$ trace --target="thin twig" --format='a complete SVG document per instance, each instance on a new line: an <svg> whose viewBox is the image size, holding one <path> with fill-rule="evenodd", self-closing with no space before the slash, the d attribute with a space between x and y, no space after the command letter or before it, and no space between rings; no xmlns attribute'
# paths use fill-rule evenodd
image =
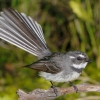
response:
<svg viewBox="0 0 100 100"><path fill-rule="evenodd" d="M19 100L53 100L59 96L72 93L76 92L72 86L68 88L60 88L56 87L56 88L58 92L56 97L56 94L54 92L52 88L48 89L49 90L36 89L31 92L27 93L19 89L17 92L18 96L19 96ZM78 84L80 85L76 85L78 89L78 92L100 92L100 85L85 84Z"/></svg>

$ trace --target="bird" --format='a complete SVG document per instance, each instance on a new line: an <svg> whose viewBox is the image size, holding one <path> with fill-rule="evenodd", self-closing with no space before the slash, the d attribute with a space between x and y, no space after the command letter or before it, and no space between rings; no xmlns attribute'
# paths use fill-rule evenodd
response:
<svg viewBox="0 0 100 100"><path fill-rule="evenodd" d="M42 28L40 24L39 24L29 16L23 13L20 13L12 8L5 8L1 11L0 22L0 38L20 48L33 55L37 57L38 59L37 61L25 66L24 67L33 69L39 71L39 75L47 80L49 80L51 83L55 93L57 96L57 91L54 86L53 83L54 82L68 82L73 86L77 93L78 90L76 86L72 83L72 81L78 78L82 72L82 71L86 66L91 61L86 53L81 51L75 50L77 51L61 52L51 52L44 38L44 36Z"/></svg>

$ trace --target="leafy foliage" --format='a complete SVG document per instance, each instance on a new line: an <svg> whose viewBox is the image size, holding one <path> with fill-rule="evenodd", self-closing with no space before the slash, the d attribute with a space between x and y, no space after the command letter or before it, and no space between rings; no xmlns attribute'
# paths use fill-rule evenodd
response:
<svg viewBox="0 0 100 100"><path fill-rule="evenodd" d="M100 84L100 79L99 81L100 75L100 12L99 14L100 6L100 0L61 0L63 1L57 0L14 0L7 2L5 1L7 0L2 0L1 5L2 8L9 6L13 7L13 8L19 10L17 11L23 12L30 16L40 23L43 29L45 38L49 47L51 51L57 51L66 52L70 50L80 50L86 52L89 56L92 61L92 63L88 65L81 75L78 80L74 81L75 84L80 83L87 83ZM37 88L42 88L47 89L50 87L50 83L44 79L38 76L38 72L29 69L23 68L21 67L27 64L29 64L37 60L37 58L30 54L10 44L9 44L2 40L0 40L0 100L17 100L16 90L19 88L26 90L27 92ZM57 100L75 100L78 98L91 98L92 95L95 98L99 97L99 93L79 93L75 94L70 94L66 96L59 97ZM67 83L61 84L63 83L55 83L56 86L68 87Z"/></svg>

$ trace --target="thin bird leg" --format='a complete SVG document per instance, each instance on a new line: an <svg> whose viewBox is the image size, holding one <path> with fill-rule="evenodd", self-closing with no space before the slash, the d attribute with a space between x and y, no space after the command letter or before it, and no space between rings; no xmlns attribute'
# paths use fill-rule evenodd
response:
<svg viewBox="0 0 100 100"><path fill-rule="evenodd" d="M50 87L53 88L54 92L56 95L57 97L57 92L58 92L54 85L53 86L53 82L51 80L50 82L52 86Z"/></svg>
<svg viewBox="0 0 100 100"><path fill-rule="evenodd" d="M73 87L77 94L78 91L78 88L71 82L69 80L70 85L73 86Z"/></svg>

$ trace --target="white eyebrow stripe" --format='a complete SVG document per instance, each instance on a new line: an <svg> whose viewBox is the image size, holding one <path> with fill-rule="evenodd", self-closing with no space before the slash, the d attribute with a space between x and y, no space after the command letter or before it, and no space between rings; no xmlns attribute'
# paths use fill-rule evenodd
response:
<svg viewBox="0 0 100 100"><path fill-rule="evenodd" d="M79 56L83 58L84 58L84 55L80 54Z"/></svg>
<svg viewBox="0 0 100 100"><path fill-rule="evenodd" d="M76 57L73 56L68 56L72 59Z"/></svg>

